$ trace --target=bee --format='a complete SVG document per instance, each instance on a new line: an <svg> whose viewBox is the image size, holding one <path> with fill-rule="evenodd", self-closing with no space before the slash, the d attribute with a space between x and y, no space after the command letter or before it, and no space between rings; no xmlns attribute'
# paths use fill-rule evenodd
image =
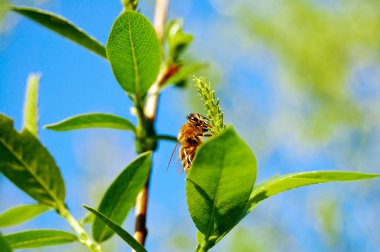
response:
<svg viewBox="0 0 380 252"><path fill-rule="evenodd" d="M208 118L199 114L195 114L191 113L186 117L187 121L181 128L178 135L177 139L178 141L174 149L170 159L171 160L176 149L179 143L181 146L179 152L179 156L182 163L183 169L187 174L191 166L192 161L197 150L200 144L203 142L202 137L208 137L213 135L210 132L211 126L208 122ZM170 161L168 166L169 168Z"/></svg>

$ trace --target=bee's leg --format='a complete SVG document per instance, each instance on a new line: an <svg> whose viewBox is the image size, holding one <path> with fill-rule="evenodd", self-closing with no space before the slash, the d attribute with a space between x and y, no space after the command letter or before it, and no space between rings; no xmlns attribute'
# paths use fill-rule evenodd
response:
<svg viewBox="0 0 380 252"><path fill-rule="evenodd" d="M213 136L213 135L209 133L207 134L203 134L204 137L209 137Z"/></svg>
<svg viewBox="0 0 380 252"><path fill-rule="evenodd" d="M187 157L187 162L189 165L190 166L192 162L192 158L191 154L188 154Z"/></svg>
<svg viewBox="0 0 380 252"><path fill-rule="evenodd" d="M183 153L184 151L184 157L183 161L184 159L183 166L185 171L187 174L190 168L191 162L190 160L189 162L189 155L184 148Z"/></svg>
<svg viewBox="0 0 380 252"><path fill-rule="evenodd" d="M188 160L190 164L191 164L196 152L197 148L195 147L193 148L192 148L188 155Z"/></svg>

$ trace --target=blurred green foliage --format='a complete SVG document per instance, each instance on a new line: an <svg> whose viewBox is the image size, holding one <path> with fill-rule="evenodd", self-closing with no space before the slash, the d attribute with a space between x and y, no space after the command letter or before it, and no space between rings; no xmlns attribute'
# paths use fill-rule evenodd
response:
<svg viewBox="0 0 380 252"><path fill-rule="evenodd" d="M248 30L254 43L261 42L265 44L268 49L272 50L280 60L280 67L285 81L293 83L298 90L305 92L306 96L310 96L310 103L307 111L311 116L310 120L311 124L310 133L316 136L322 136L330 131L335 124L342 123L354 124L362 119L362 112L354 99L355 95L350 88L350 82L355 80L353 73L354 68L362 64L379 64L380 46L380 2L375 0L357 1L350 0L328 1L294 0L278 1L269 0L264 3L257 1L248 2L238 1L239 9L239 18L243 27ZM247 3L251 8L247 8Z"/></svg>
<svg viewBox="0 0 380 252"><path fill-rule="evenodd" d="M318 225L325 240L327 245L332 251L339 250L339 240L341 240L341 232L342 232L341 228L343 224L341 216L341 211L339 207L340 202L333 198L326 196L323 200L316 202L315 207L316 214Z"/></svg>
<svg viewBox="0 0 380 252"><path fill-rule="evenodd" d="M4 21L8 5L8 2L5 0L1 0L0 3L0 33L3 29Z"/></svg>

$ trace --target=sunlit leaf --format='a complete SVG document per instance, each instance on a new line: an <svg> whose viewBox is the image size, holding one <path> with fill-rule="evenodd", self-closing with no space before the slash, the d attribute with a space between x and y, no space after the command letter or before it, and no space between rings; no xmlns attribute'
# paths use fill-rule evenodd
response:
<svg viewBox="0 0 380 252"><path fill-rule="evenodd" d="M110 114L98 113L93 113L89 114L86 114L74 116L54 124L48 125L44 127L51 130L60 131L65 131L82 129L93 128L108 128L135 131L135 126L131 122L124 118Z"/></svg>
<svg viewBox="0 0 380 252"><path fill-rule="evenodd" d="M51 208L49 207L44 205L36 204L33 204L29 205L23 205L11 208L2 213L0 213L0 228L2 228L15 225L29 220L49 210Z"/></svg>
<svg viewBox="0 0 380 252"><path fill-rule="evenodd" d="M36 137L38 136L38 95L39 83L40 75L38 74L31 74L28 78L27 86L24 104L23 118L24 122L24 129L26 129Z"/></svg>
<svg viewBox="0 0 380 252"><path fill-rule="evenodd" d="M223 235L230 230L240 219L240 217L243 213L255 182L257 165L254 155L248 146L236 133L232 127L228 127L217 136L202 144L198 151L194 160L186 181L186 192L187 202L190 214L197 228L203 235L203 240L200 245L206 249L210 248L217 242L219 237Z"/></svg>
<svg viewBox="0 0 380 252"><path fill-rule="evenodd" d="M84 206L85 208L94 214L100 219L109 227L120 237L135 250L138 252L145 252L147 251L139 242L135 240L133 236L131 235L117 224L103 214L90 207L86 206Z"/></svg>
<svg viewBox="0 0 380 252"><path fill-rule="evenodd" d="M114 74L121 87L129 93L134 94L141 97L144 96L157 77L160 68L161 60L161 51L160 44L155 31L149 20L140 13L132 11L125 11L117 18L113 26L107 42L107 54Z"/></svg>
<svg viewBox="0 0 380 252"><path fill-rule="evenodd" d="M49 246L64 244L73 242L78 241L78 237L73 234L67 232L56 230L32 230L26 231L5 235L4 237L8 243L13 249L30 248Z"/></svg>
<svg viewBox="0 0 380 252"><path fill-rule="evenodd" d="M104 195L98 208L98 211L113 220L117 224L121 225L127 216L130 210L135 204L137 195L146 183L149 174L151 163L151 152L147 152L142 154L129 164L119 175L109 187ZM92 233L95 240L99 242L103 242L112 236L114 232L100 219L96 218L93 224Z"/></svg>
<svg viewBox="0 0 380 252"><path fill-rule="evenodd" d="M65 189L63 180L61 174L52 157L42 144L29 131L25 130L20 133L13 128L13 121L5 115L0 114L0 171L17 186L27 194L41 203L52 207L58 209L63 206L65 197Z"/></svg>
<svg viewBox="0 0 380 252"><path fill-rule="evenodd" d="M250 211L260 202L265 199L282 192L296 188L309 185L322 183L333 182L339 182L360 180L364 180L376 178L380 176L379 174L369 174L356 172L334 171L312 171L310 172L305 172L273 177L256 186L251 195L249 201L247 205L247 210Z"/></svg>
<svg viewBox="0 0 380 252"><path fill-rule="evenodd" d="M45 27L80 45L102 57L107 58L105 47L96 40L74 25L65 19L53 13L29 7L21 7L12 6L10 9L26 17L27 17Z"/></svg>

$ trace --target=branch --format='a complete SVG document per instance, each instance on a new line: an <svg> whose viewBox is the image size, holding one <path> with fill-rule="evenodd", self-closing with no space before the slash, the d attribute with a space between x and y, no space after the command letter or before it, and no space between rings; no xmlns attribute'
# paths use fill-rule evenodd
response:
<svg viewBox="0 0 380 252"><path fill-rule="evenodd" d="M143 189L139 193L136 200L135 217L136 215L135 232L134 237L140 244L144 245L148 231L146 225L147 208L149 187L150 175ZM158 91L161 84L165 75L167 66L163 65L157 78L155 82L150 89L148 93L148 97L145 105L144 112L146 118L147 118L154 129L154 123L156 115L159 95L158 96ZM155 14L154 21L154 26L156 30L158 37L162 45L164 34L165 22L167 14L168 4L169 6L169 0L156 0Z"/></svg>

